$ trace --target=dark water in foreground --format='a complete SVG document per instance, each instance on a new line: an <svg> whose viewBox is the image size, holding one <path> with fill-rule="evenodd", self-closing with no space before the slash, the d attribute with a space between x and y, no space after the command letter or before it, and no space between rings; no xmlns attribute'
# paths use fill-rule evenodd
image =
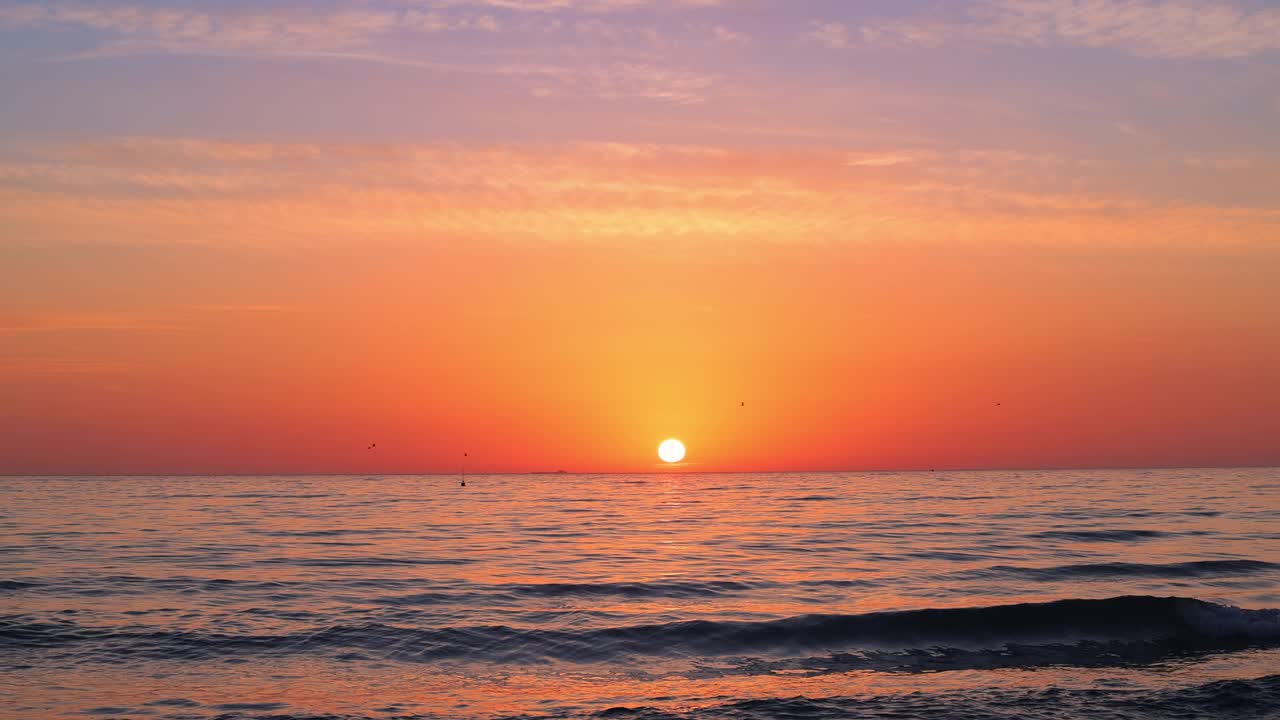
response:
<svg viewBox="0 0 1280 720"><path fill-rule="evenodd" d="M448 477L0 478L0 716L26 718L596 717L607 718L1280 718L1280 609L1280 565L1280 470L1157 470L1092 472L609 476L472 476L465 489Z"/></svg>

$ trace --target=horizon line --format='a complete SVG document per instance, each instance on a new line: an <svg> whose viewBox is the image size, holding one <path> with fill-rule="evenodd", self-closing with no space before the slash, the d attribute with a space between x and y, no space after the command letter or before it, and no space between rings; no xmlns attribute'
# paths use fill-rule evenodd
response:
<svg viewBox="0 0 1280 720"><path fill-rule="evenodd" d="M1149 466L1078 466L1056 467L970 467L948 468L871 469L701 471L693 470L613 471L575 471L553 470L546 471L450 472L295 472L277 473L243 472L210 473L176 472L65 474L0 473L0 478L29 478L33 479L78 478L239 477L351 477L363 475L385 477L519 476L652 475L753 475L776 474L920 474L950 472L1055 472L1078 471L1167 470L1243 470L1280 469L1280 465L1179 465Z"/></svg>

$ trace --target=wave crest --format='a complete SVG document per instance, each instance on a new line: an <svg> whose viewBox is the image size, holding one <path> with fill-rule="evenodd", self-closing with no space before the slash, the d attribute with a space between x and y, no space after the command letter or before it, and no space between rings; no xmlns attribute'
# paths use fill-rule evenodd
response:
<svg viewBox="0 0 1280 720"><path fill-rule="evenodd" d="M281 635L250 635L146 629L115 630L62 621L33 623L20 616L0 619L0 649L60 648L87 660L107 660L118 656L194 660L233 655L267 655L355 650L393 660L424 662L452 659L473 659L494 662L603 662L629 656L695 657L761 656L779 658L823 652L924 648L980 649L1006 646L1160 642L1170 653L1189 648L1201 651L1280 643L1280 610L1246 610L1188 598L1128 596L1101 600L1078 599L970 608L912 610L851 615L807 615L768 621L694 621L581 629L532 629L499 625L408 628L381 624L337 625Z"/></svg>

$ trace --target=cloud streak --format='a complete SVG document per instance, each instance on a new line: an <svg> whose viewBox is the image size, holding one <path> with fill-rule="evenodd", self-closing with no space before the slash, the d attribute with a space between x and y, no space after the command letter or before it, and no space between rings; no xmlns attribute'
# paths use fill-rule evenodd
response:
<svg viewBox="0 0 1280 720"><path fill-rule="evenodd" d="M606 57L592 63L558 61L553 53L532 50L484 56L465 47L435 51L427 57L415 43L390 43L396 36L451 33L492 34L505 30L503 21L483 9L594 10L641 6L637 3L605 4L550 3L532 8L517 8L501 3L447 2L386 9L370 5L356 10L318 11L292 8L192 10L133 6L24 5L0 9L0 28L88 28L108 35L92 49L59 58L65 60L87 60L144 54L171 54L217 56L277 56L298 59L336 59L411 67L448 74L481 75L517 80L536 96L545 98L575 96L609 100L635 99L684 104L703 102L723 81L714 74L673 67L620 49L639 46L654 51L666 45L667 37L652 27L620 25L591 18L566 23L559 20L519 25L524 32L564 34L577 43L595 43L607 49ZM684 28L720 45L745 45L748 36L719 26Z"/></svg>
<svg viewBox="0 0 1280 720"><path fill-rule="evenodd" d="M245 52L337 51L368 46L374 40L394 32L431 33L446 31L498 31L498 22L490 14L450 15L415 9L363 9L318 12L293 8L258 10L223 8L207 10L119 5L22 5L0 9L0 25L12 28L77 27L104 32L116 37L99 50L104 54L148 51Z"/></svg>
<svg viewBox="0 0 1280 720"><path fill-rule="evenodd" d="M505 145L368 145L248 144L194 140L136 139L84 144L10 146L0 167L0 225L9 244L43 244L53 242L267 244L387 241L425 243L462 238L482 242L625 243L640 239L657 242L830 243L883 241L1217 243L1261 243L1280 247L1280 212L1272 208L1224 208L1209 203L1167 202L1130 192L1106 191L1095 180L1114 170L1088 161L999 150L739 150L715 147L585 143L551 146ZM1253 167L1183 164L1183 173L1257 172Z"/></svg>
<svg viewBox="0 0 1280 720"><path fill-rule="evenodd" d="M567 11L593 13L611 13L644 9L671 10L720 7L726 4L726 0L417 0L416 4L434 7L479 7L529 13L550 13Z"/></svg>
<svg viewBox="0 0 1280 720"><path fill-rule="evenodd" d="M1280 8L1264 7L1249 9L1232 3L1173 0L992 0L971 5L961 17L910 18L868 23L858 28L856 33L839 23L826 23L813 39L829 47L936 47L957 44L1039 47L1062 46L1115 49L1146 57L1183 58L1240 58L1280 50Z"/></svg>
<svg viewBox="0 0 1280 720"><path fill-rule="evenodd" d="M713 7L719 4L713 0L672 0L663 3L650 0L555 0L520 2L513 0L444 0L403 4L366 3L351 10L320 10L294 6L262 7L247 9L228 6L199 9L103 3L87 4L24 4L0 9L0 28L85 28L118 36L108 47L120 53L126 48L139 49L253 51L333 51L363 47L396 32L433 34L448 31L498 32L503 26L495 12L548 14L570 13L587 15L645 8ZM657 33L652 28L636 31L632 26L611 24L592 18L569 23L567 28L579 35L614 41L639 32L651 38ZM746 36L720 25L708 29L712 36L724 42L740 43ZM540 27L553 29L567 27L563 21L557 19Z"/></svg>
<svg viewBox="0 0 1280 720"><path fill-rule="evenodd" d="M189 329L183 326L156 322L126 314L116 313L86 312L88 313L43 313L31 315L10 315L0 318L0 335L11 334L71 332L179 332Z"/></svg>

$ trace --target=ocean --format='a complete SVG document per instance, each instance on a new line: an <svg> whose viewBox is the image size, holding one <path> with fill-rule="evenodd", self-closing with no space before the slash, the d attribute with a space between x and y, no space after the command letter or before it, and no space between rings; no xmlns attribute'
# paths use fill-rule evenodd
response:
<svg viewBox="0 0 1280 720"><path fill-rule="evenodd" d="M427 476L0 478L0 715L6 718L608 718L612 719L947 718L1280 718L1280 469L771 474L511 475Z"/></svg>

